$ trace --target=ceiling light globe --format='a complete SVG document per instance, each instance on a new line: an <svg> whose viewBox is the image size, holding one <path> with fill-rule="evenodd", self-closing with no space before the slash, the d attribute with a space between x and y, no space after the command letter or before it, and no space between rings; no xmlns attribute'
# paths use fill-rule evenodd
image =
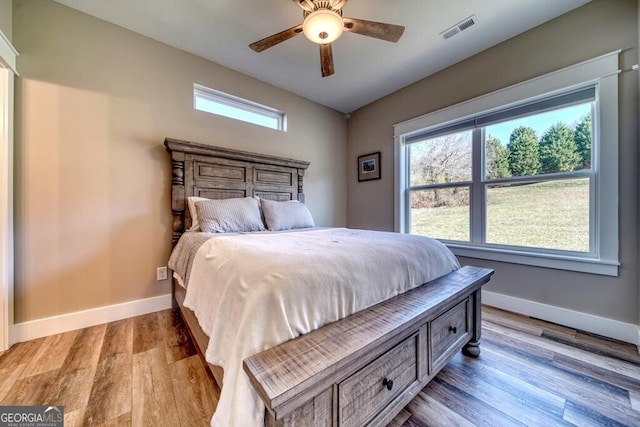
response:
<svg viewBox="0 0 640 427"><path fill-rule="evenodd" d="M328 9L321 9L313 12L306 17L303 23L303 31L306 37L311 41L318 44L327 44L332 42L339 38L342 35L344 28L342 17L337 13Z"/></svg>

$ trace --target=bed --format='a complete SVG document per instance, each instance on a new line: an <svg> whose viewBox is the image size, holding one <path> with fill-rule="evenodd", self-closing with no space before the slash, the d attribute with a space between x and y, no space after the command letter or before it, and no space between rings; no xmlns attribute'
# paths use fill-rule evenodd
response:
<svg viewBox="0 0 640 427"><path fill-rule="evenodd" d="M383 424L389 420L430 380L459 349L472 356L479 354L480 324L480 288L493 275L491 270L461 267L449 250L436 240L393 233L315 227L304 204L303 180L308 162L250 153L172 139L164 140L172 162L172 243L175 247L170 265L174 271L174 298L199 349L222 391L211 425L340 425ZM243 227L249 221L249 228L232 229L237 216L241 216ZM194 212L199 212L200 231L194 231ZM219 209L233 214L231 219L221 218ZM375 376L381 368L386 374L381 380Z"/></svg>

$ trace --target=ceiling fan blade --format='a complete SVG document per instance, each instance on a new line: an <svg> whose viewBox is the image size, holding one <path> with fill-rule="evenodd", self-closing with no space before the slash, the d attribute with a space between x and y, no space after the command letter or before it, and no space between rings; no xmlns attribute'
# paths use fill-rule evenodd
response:
<svg viewBox="0 0 640 427"><path fill-rule="evenodd" d="M344 30L346 31L392 42L397 42L403 34L405 27L397 25L364 20L351 18L343 18L344 26Z"/></svg>
<svg viewBox="0 0 640 427"><path fill-rule="evenodd" d="M255 42L249 45L251 49L257 52L261 52L264 50L274 46L291 38L303 32L303 26L301 24L288 29Z"/></svg>
<svg viewBox="0 0 640 427"><path fill-rule="evenodd" d="M334 68L332 52L332 47L330 43L328 44L323 44L319 45L320 49L320 59L321 65L322 77L326 77L334 74Z"/></svg>

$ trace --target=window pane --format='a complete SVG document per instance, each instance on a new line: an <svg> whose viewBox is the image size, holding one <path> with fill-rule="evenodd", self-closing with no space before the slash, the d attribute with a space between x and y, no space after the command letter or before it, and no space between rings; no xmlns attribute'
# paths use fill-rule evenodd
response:
<svg viewBox="0 0 640 427"><path fill-rule="evenodd" d="M469 241L470 237L469 210L469 187L455 187L453 188L438 188L411 192L411 234L422 235L442 239L464 241Z"/></svg>
<svg viewBox="0 0 640 427"><path fill-rule="evenodd" d="M591 115L592 103L589 102L516 119L485 127L485 175L487 179L503 178L514 176L532 176L550 173L567 172L578 170L591 169L591 152L592 132Z"/></svg>
<svg viewBox="0 0 640 427"><path fill-rule="evenodd" d="M279 121L277 118L265 116L254 112L244 110L231 106L223 104L204 98L196 96L196 101L195 108L199 110L255 124L275 129L279 129Z"/></svg>
<svg viewBox="0 0 640 427"><path fill-rule="evenodd" d="M409 145L410 186L462 182L469 182L472 178L471 170L472 164L472 130L445 135Z"/></svg>
<svg viewBox="0 0 640 427"><path fill-rule="evenodd" d="M526 184L493 185L487 187L487 243L502 244L584 252L589 252L589 179L577 179L573 180L560 180Z"/></svg>

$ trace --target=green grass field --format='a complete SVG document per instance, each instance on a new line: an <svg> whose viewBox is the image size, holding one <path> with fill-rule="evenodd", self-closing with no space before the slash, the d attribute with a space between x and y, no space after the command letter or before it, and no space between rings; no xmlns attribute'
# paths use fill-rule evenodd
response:
<svg viewBox="0 0 640 427"><path fill-rule="evenodd" d="M589 248L589 183L587 179L561 181L505 187L495 187L488 190L487 201L487 242L491 243L588 252ZM469 206L447 207L412 209L411 215L412 233L444 239L469 241Z"/></svg>

